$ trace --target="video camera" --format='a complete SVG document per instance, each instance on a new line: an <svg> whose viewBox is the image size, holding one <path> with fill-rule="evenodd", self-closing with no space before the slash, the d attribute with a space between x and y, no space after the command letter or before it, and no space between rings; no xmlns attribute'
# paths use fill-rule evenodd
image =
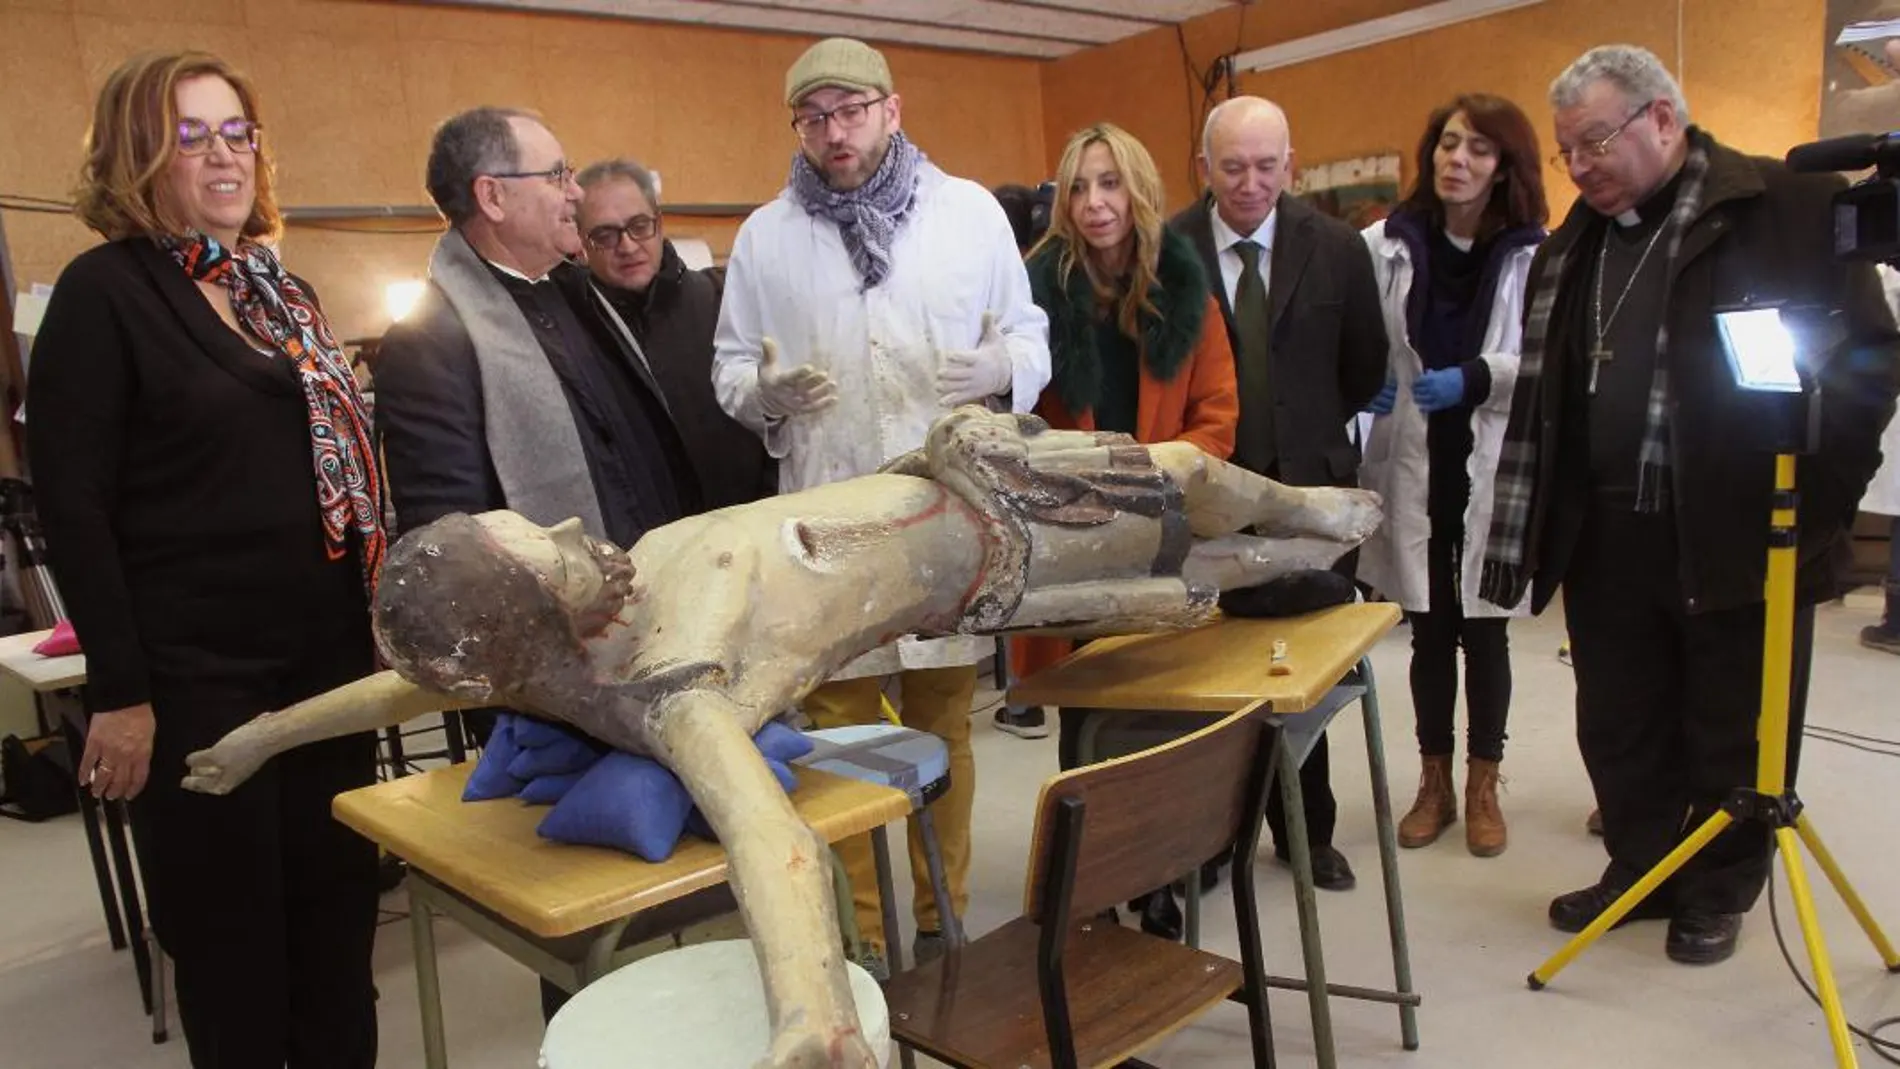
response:
<svg viewBox="0 0 1900 1069"><path fill-rule="evenodd" d="M1833 201L1836 257L1844 260L1885 262L1900 268L1900 131L1879 134L1854 134L1796 146L1787 153L1786 164L1796 172L1855 172L1874 167L1875 174L1836 195Z"/></svg>

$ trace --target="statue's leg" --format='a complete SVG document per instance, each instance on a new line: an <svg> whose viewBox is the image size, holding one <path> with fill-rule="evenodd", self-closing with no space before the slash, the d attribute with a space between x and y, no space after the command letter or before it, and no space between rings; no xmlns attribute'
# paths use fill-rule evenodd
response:
<svg viewBox="0 0 1900 1069"><path fill-rule="evenodd" d="M835 909L827 845L801 820L746 732L747 717L722 694L696 689L665 698L651 713L657 755L682 780L728 853L731 881L760 963L773 1029L771 1066L834 1069L869 1069L877 1064L861 1033L844 960Z"/></svg>
<svg viewBox="0 0 1900 1069"><path fill-rule="evenodd" d="M1263 584L1281 576L1297 572L1329 568L1352 547L1346 544L1322 538L1270 538L1241 534L1235 534L1196 542L1182 568L1181 578L1188 583L1213 587L1223 591Z"/></svg>
<svg viewBox="0 0 1900 1069"><path fill-rule="evenodd" d="M1292 487L1218 459L1185 442L1164 442L1147 446L1154 463L1169 473L1183 490L1191 530L1196 537L1211 538L1252 529L1279 537L1328 539L1352 547L1370 536L1383 518L1378 494L1356 488Z"/></svg>

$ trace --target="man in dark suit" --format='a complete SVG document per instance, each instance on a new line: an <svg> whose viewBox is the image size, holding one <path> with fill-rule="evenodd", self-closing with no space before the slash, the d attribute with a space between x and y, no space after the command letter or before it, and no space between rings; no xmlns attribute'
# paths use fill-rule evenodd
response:
<svg viewBox="0 0 1900 1069"><path fill-rule="evenodd" d="M1279 107L1259 97L1236 97L1213 108L1204 127L1200 170L1209 192L1169 223L1196 243L1219 301L1236 358L1241 404L1234 463L1292 485L1356 486L1359 453L1346 434L1347 423L1376 394L1387 376L1387 340L1370 255L1356 231L1298 200L1280 195L1292 174L1293 153L1286 118ZM1331 843L1338 808L1331 790L1327 743L1323 735L1300 772L1316 884L1325 889L1347 890L1356 882L1349 863ZM1289 857L1285 815L1276 791L1267 810L1276 858ZM1350 577L1357 554L1344 558L1338 568Z"/></svg>
<svg viewBox="0 0 1900 1069"><path fill-rule="evenodd" d="M660 387L699 479L702 506L710 510L757 500L777 493L776 467L758 436L724 412L713 391L711 366L723 287L723 268L690 269L666 234L656 175L638 162L616 157L589 165L576 178L584 194L577 215L595 300L621 340L646 366Z"/></svg>
<svg viewBox="0 0 1900 1069"><path fill-rule="evenodd" d="M509 509L544 527L575 516L589 534L629 548L647 531L699 511L700 485L661 387L593 298L586 269L571 261L582 249L575 218L581 191L554 135L530 112L483 107L453 116L436 129L427 166L427 188L449 227L431 256L429 285L414 311L385 335L374 365L376 429L382 443L399 533L413 530L448 514ZM463 714L476 737L485 742L493 714L484 710ZM567 996L544 980L542 1009L549 1019Z"/></svg>

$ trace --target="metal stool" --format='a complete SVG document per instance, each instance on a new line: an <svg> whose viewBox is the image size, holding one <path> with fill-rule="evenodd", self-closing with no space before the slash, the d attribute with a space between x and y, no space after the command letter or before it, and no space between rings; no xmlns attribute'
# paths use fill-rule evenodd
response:
<svg viewBox="0 0 1900 1069"><path fill-rule="evenodd" d="M924 843L929 876L947 944L955 948L964 942L961 919L953 911L939 843L929 806L949 788L949 752L943 740L923 731L880 723L815 730L804 733L815 744L812 752L794 763L834 774L900 789L909 795ZM880 899L886 903L887 925L894 916L894 894L888 849L875 850ZM893 972L902 968L895 929L887 932L887 950Z"/></svg>

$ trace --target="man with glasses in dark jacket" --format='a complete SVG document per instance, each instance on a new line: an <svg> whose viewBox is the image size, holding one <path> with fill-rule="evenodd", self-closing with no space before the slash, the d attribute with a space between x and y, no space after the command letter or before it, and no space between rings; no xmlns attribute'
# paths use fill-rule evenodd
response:
<svg viewBox="0 0 1900 1069"><path fill-rule="evenodd" d="M724 413L712 390L711 363L724 278L722 269L692 270L665 234L657 178L648 168L630 160L618 158L591 164L577 178L583 193L577 216L596 302L626 346L644 361L661 388L698 479L703 505L709 510L756 500L776 491L776 471L757 436Z"/></svg>

